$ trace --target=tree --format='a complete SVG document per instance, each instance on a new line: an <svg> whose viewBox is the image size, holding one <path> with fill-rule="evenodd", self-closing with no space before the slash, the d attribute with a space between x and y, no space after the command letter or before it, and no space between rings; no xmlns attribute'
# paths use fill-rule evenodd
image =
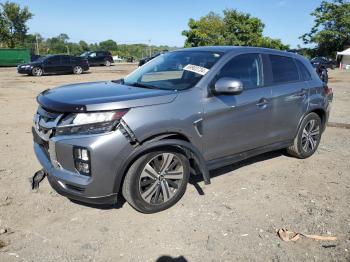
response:
<svg viewBox="0 0 350 262"><path fill-rule="evenodd" d="M233 9L227 9L223 11L223 17L218 14L211 12L205 16L202 17L198 20L190 19L188 25L190 30L185 30L181 33L187 38L185 42L185 47L203 46L210 45L227 45L250 46L266 47L280 49L288 49L289 45L285 45L278 39L273 39L268 37L264 37L262 33L265 26L259 18L253 17L249 14L243 13Z"/></svg>
<svg viewBox="0 0 350 262"><path fill-rule="evenodd" d="M46 44L48 49L48 53L52 54L63 53L69 53L69 47L68 42L69 38L67 34L64 34L62 33L56 37L49 38L46 40Z"/></svg>
<svg viewBox="0 0 350 262"><path fill-rule="evenodd" d="M225 44L224 34L225 26L224 22L220 16L214 12L210 12L209 14L201 18L197 21L191 18L189 21L188 25L190 28L190 30L186 30L182 32L182 36L183 35L187 37L187 39L185 43L185 47L191 47L209 45L221 45Z"/></svg>
<svg viewBox="0 0 350 262"><path fill-rule="evenodd" d="M79 40L79 45L80 47L83 52L89 51L89 46L85 41L81 40L80 42Z"/></svg>
<svg viewBox="0 0 350 262"><path fill-rule="evenodd" d="M33 14L29 11L28 7L21 8L18 4L11 2L7 1L4 3L0 3L0 41L10 48L14 48L14 47L23 45L28 28L26 25L27 21L33 17Z"/></svg>
<svg viewBox="0 0 350 262"><path fill-rule="evenodd" d="M336 51L343 50L346 46L350 45L350 2L343 0L334 0L330 2L323 0L319 6L310 14L315 17L314 24L310 32L305 34L300 37L305 44L315 43L318 55L327 56L334 56Z"/></svg>
<svg viewBox="0 0 350 262"><path fill-rule="evenodd" d="M114 41L110 39L109 40L103 41L99 43L100 49L108 51L116 51L117 49L117 43Z"/></svg>

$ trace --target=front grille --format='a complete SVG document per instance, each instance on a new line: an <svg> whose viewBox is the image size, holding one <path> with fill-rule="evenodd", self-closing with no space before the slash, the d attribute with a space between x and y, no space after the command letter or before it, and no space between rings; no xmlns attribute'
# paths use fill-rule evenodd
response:
<svg viewBox="0 0 350 262"><path fill-rule="evenodd" d="M42 150L48 158L49 159L50 159L49 148L49 143L50 142L46 141L39 136L35 128L34 127L32 128L33 140L34 142L39 145Z"/></svg>
<svg viewBox="0 0 350 262"><path fill-rule="evenodd" d="M45 121L49 121L53 119L56 119L59 115L60 117L61 113L48 110L43 108L44 107L39 106L37 112L41 117L45 119Z"/></svg>
<svg viewBox="0 0 350 262"><path fill-rule="evenodd" d="M63 114L60 113L47 110L40 106L38 107L37 113L34 118L34 127L37 133L43 140L48 141L48 140L54 133L54 131L57 125L59 120L62 118Z"/></svg>

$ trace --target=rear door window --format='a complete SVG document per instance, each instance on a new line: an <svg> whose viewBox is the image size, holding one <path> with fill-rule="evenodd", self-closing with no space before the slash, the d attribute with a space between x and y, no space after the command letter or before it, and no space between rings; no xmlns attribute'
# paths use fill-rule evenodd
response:
<svg viewBox="0 0 350 262"><path fill-rule="evenodd" d="M239 55L233 58L221 69L217 79L225 77L235 78L241 80L245 89L252 89L263 85L262 80L262 67L261 58L259 54L245 54Z"/></svg>
<svg viewBox="0 0 350 262"><path fill-rule="evenodd" d="M307 81L311 80L311 74L304 64L299 60L297 59L295 59L296 64L299 70L300 76L302 80Z"/></svg>
<svg viewBox="0 0 350 262"><path fill-rule="evenodd" d="M269 55L271 66L272 71L273 83L277 84L282 83L295 82L300 80L298 70L293 58L277 55Z"/></svg>
<svg viewBox="0 0 350 262"><path fill-rule="evenodd" d="M61 63L64 64L70 64L70 57L68 56L62 56L61 59Z"/></svg>

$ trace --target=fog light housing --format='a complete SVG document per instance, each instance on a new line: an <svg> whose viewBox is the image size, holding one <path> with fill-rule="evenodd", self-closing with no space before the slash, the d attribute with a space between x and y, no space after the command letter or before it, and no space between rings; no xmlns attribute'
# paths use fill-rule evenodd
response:
<svg viewBox="0 0 350 262"><path fill-rule="evenodd" d="M90 152L87 148L79 147L73 147L73 156L76 170L82 175L89 176L91 176L91 169Z"/></svg>

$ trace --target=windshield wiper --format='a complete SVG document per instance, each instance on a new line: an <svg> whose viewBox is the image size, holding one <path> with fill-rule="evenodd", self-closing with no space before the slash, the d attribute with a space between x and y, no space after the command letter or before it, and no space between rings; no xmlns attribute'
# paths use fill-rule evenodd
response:
<svg viewBox="0 0 350 262"><path fill-rule="evenodd" d="M130 83L126 83L124 82L125 85L129 85L131 86L144 88L155 89L162 89L158 87L157 86L149 85L148 85L138 82Z"/></svg>
<svg viewBox="0 0 350 262"><path fill-rule="evenodd" d="M110 81L118 84L124 84L124 78L119 79Z"/></svg>

